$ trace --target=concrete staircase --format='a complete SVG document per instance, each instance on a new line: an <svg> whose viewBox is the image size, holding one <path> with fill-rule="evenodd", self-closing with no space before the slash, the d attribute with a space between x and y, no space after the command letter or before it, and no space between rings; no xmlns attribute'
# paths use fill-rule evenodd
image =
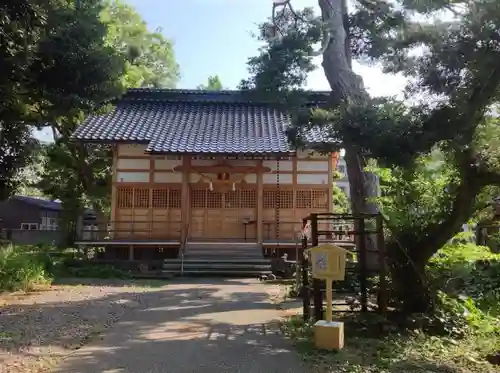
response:
<svg viewBox="0 0 500 373"><path fill-rule="evenodd" d="M187 242L184 253L184 261L180 258L175 259L165 260L164 265L164 271L176 275L181 274L189 276L199 275L230 276L252 277L270 273L270 261L264 258L261 245L254 242Z"/></svg>

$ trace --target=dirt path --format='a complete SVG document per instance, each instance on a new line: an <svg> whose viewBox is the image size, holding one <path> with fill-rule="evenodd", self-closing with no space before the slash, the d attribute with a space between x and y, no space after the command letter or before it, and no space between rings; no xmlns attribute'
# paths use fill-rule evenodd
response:
<svg viewBox="0 0 500 373"><path fill-rule="evenodd" d="M280 334L277 320L279 315L275 305L270 302L266 286L255 280L204 280L185 282L174 282L147 299L148 304L142 309L131 312L105 333L102 339L93 342L72 354L54 369L54 373L182 373L212 372L251 373L306 373L297 355L291 350L290 345Z"/></svg>
<svg viewBox="0 0 500 373"><path fill-rule="evenodd" d="M42 289L32 293L0 294L0 373L32 373L45 372L47 367L85 343L98 332L103 330L133 310L143 308L148 298L156 298L156 294L164 289L165 282L153 281L103 280L75 280L64 280L65 285L61 284Z"/></svg>

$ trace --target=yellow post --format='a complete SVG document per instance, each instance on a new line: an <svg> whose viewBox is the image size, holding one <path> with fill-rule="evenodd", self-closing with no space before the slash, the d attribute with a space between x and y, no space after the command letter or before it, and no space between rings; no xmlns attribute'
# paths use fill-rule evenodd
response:
<svg viewBox="0 0 500 373"><path fill-rule="evenodd" d="M333 294L332 296L333 291L332 280L330 279L326 279L326 300L327 304L326 309L326 321L330 322L332 321L332 317L333 309L332 310Z"/></svg>
<svg viewBox="0 0 500 373"><path fill-rule="evenodd" d="M312 274L314 278L326 280L326 300L327 304L326 311L325 320L320 320L315 323L314 334L315 344L317 348L332 350L341 350L344 346L344 324L341 322L332 322L333 304L333 281L345 280L345 267L347 250L346 250L332 244L325 244L310 249L312 265Z"/></svg>

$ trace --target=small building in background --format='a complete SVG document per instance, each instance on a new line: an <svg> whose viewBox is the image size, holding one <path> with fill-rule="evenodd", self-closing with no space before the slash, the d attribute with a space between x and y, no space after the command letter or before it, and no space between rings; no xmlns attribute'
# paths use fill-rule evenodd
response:
<svg viewBox="0 0 500 373"><path fill-rule="evenodd" d="M62 209L62 204L58 201L52 201L34 197L15 195L4 201L0 202L0 218L2 222L2 228L7 239L15 244L58 244L63 240L64 236L60 229L60 221ZM84 225L92 224L95 220L95 216L93 212L88 209L83 216Z"/></svg>

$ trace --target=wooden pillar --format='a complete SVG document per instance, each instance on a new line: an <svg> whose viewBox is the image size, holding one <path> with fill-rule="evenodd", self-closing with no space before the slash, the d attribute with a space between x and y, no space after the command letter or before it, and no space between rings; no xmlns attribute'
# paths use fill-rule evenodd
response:
<svg viewBox="0 0 500 373"><path fill-rule="evenodd" d="M110 218L111 222L111 237L114 238L115 232L117 230L117 226L116 221L118 217L118 211L119 206L117 206L117 197L118 199L117 190L117 185L116 187L117 179L117 174L118 152L118 145L114 145L113 148L112 174L111 191L111 214Z"/></svg>
<svg viewBox="0 0 500 373"><path fill-rule="evenodd" d="M298 217L296 214L296 204L297 184L298 180L297 173L298 173L297 169L297 165L298 161L297 158L297 154L296 152L292 159L292 182L293 204L292 209L293 207L293 220L297 220L302 218L304 217ZM295 232L296 228L294 227L293 226L294 234L297 233Z"/></svg>
<svg viewBox="0 0 500 373"><path fill-rule="evenodd" d="M327 212L332 212L334 211L333 206L333 185L334 181L333 174L335 170L333 168L333 160L331 155L330 154L328 165L328 184L327 205Z"/></svg>
<svg viewBox="0 0 500 373"><path fill-rule="evenodd" d="M263 174L262 170L263 164L263 160L259 160L258 163L259 171L256 176L257 176L257 203L256 220L257 242L261 245L263 242Z"/></svg>
<svg viewBox="0 0 500 373"><path fill-rule="evenodd" d="M189 178L190 174L189 167L191 163L191 157L187 155L182 155L182 164L183 168L182 175L182 181L181 194L182 198L181 205L181 242L184 242L187 238L186 236L188 233L186 229L189 222L190 216L190 201Z"/></svg>
<svg viewBox="0 0 500 373"><path fill-rule="evenodd" d="M149 224L148 222L149 232L149 237L147 238L152 238L155 232L154 212L153 211L154 207L153 206L153 189L152 185L155 181L154 179L155 169L155 160L153 156L150 156L149 169L149 187L148 216Z"/></svg>
<svg viewBox="0 0 500 373"><path fill-rule="evenodd" d="M135 246L131 245L129 247L129 253L128 257L130 261L134 260L134 247Z"/></svg>

